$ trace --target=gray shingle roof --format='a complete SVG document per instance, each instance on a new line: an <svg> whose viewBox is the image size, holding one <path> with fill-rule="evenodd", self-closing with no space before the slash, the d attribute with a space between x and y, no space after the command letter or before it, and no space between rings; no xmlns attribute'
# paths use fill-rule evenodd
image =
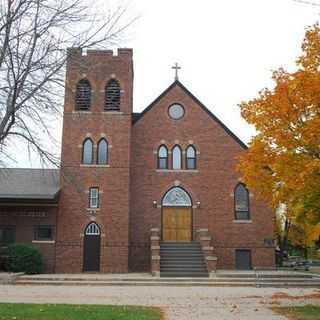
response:
<svg viewBox="0 0 320 320"><path fill-rule="evenodd" d="M55 199L60 189L59 169L29 169L7 168L0 168L0 199L38 199L51 200Z"/></svg>

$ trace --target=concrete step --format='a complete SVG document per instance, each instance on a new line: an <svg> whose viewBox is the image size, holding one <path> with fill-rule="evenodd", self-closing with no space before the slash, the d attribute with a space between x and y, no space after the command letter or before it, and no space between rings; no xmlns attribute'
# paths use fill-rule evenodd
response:
<svg viewBox="0 0 320 320"><path fill-rule="evenodd" d="M183 255L198 254L202 254L202 252L198 250L174 250L168 251L160 250L160 254L163 255Z"/></svg>
<svg viewBox="0 0 320 320"><path fill-rule="evenodd" d="M188 273L193 274L200 273L204 273L208 274L207 269L205 268L194 268L188 267L190 268L171 267L164 267L160 269L162 274L167 272L182 273Z"/></svg>
<svg viewBox="0 0 320 320"><path fill-rule="evenodd" d="M296 278L291 277L287 278L260 278L255 280L258 282L304 282L308 283L309 282L313 282L317 281L320 282L320 280L319 280L312 278Z"/></svg>
<svg viewBox="0 0 320 320"><path fill-rule="evenodd" d="M201 246L200 245L198 246L166 246L160 245L161 250L201 250Z"/></svg>
<svg viewBox="0 0 320 320"><path fill-rule="evenodd" d="M256 286L259 287L267 287L282 288L289 287L293 288L300 287L309 288L307 287L316 288L320 288L320 281L308 282L282 282L278 281L280 282L267 282L257 283Z"/></svg>
<svg viewBox="0 0 320 320"><path fill-rule="evenodd" d="M196 286L207 287L221 287L225 286L234 287L243 287L248 286L252 287L256 285L252 283L233 283L227 282L219 283L207 281L209 279L204 277L203 278L199 277L200 278L195 278L191 281L178 281L174 278L161 278L161 281L139 281L135 282L111 281L107 282L87 281L83 281L79 282L75 281L69 281L67 284L63 281L52 281L48 282L44 281L20 281L15 284L21 286L25 285L44 286L44 285L57 286L67 285L68 286L164 286L187 287L192 287Z"/></svg>
<svg viewBox="0 0 320 320"><path fill-rule="evenodd" d="M160 261L178 261L182 262L186 261L187 262L191 262L204 261L204 256L199 254L200 255L181 255L173 256L175 255L170 256L166 255L160 255L161 257Z"/></svg>
<svg viewBox="0 0 320 320"><path fill-rule="evenodd" d="M203 258L203 254L199 252L174 252L166 253L160 252L160 256L165 259L166 258Z"/></svg>
<svg viewBox="0 0 320 320"><path fill-rule="evenodd" d="M172 241L174 242L161 241L160 244L160 245L164 247L179 246L179 247L186 246L200 246L200 242L198 241L185 242L181 241L177 242Z"/></svg>
<svg viewBox="0 0 320 320"><path fill-rule="evenodd" d="M162 283L163 279L158 277L140 278L84 278L74 278L52 277L45 278L41 277L33 277L23 276L18 278L17 283L20 282L48 282L46 283L55 282L83 282L121 282L125 283L138 282L151 282L158 281ZM173 278L164 279L167 281L175 281L180 282L193 281L195 280L191 277L184 278L180 277L175 279ZM203 279L204 281L208 281L208 279ZM198 280L197 278L197 281L202 281L202 279Z"/></svg>
<svg viewBox="0 0 320 320"><path fill-rule="evenodd" d="M200 271L177 271L173 270L171 271L160 271L160 277L208 277L208 272Z"/></svg>
<svg viewBox="0 0 320 320"><path fill-rule="evenodd" d="M173 243L162 242L160 245L160 277L204 277L208 278L207 268L202 251L202 249L199 242Z"/></svg>
<svg viewBox="0 0 320 320"><path fill-rule="evenodd" d="M189 267L200 267L205 268L207 267L205 263L204 262L200 262L196 261L187 263L183 263L175 261L169 261L167 262L161 262L160 265L162 267L182 267L180 268Z"/></svg>
<svg viewBox="0 0 320 320"><path fill-rule="evenodd" d="M239 278L243 277L246 278L256 278L256 274L254 273L243 273L239 272L231 273L221 273L217 272L215 276L217 277L230 278Z"/></svg>
<svg viewBox="0 0 320 320"><path fill-rule="evenodd" d="M286 274L267 274L261 273L263 274L257 274L257 278L265 278L263 279L270 278L303 278L305 279L314 277L311 275L313 274L300 274L298 273L294 274L290 273Z"/></svg>
<svg viewBox="0 0 320 320"><path fill-rule="evenodd" d="M160 250L165 251L190 251L201 250L201 249L200 245L199 247L193 246L195 247L164 247L160 246Z"/></svg>
<svg viewBox="0 0 320 320"><path fill-rule="evenodd" d="M297 282L304 283L313 283L317 281L315 279L311 279L291 278L286 278L262 279L246 278L242 277L238 278L226 278L218 277L216 278L211 278L215 280L213 281L220 282L246 282L263 283L267 283L271 282L276 283L299 283Z"/></svg>
<svg viewBox="0 0 320 320"><path fill-rule="evenodd" d="M248 286L255 287L267 287L284 288L288 287L293 288L295 287L300 288L320 288L320 279L295 279L300 281L295 281L291 278L274 281L269 279L262 281L256 281L251 278L215 278L217 277L209 278L207 273L200 273L192 274L192 277L187 277L189 274L185 274L186 277L181 277L181 273L165 272L161 272L161 278L143 278L139 279L135 278L125 279L121 279L117 278L109 279L68 278L64 279L60 277L54 278L40 278L21 277L16 281L16 285L54 285L79 286L83 285L94 286L201 286L208 287L212 286L219 287L244 287Z"/></svg>
<svg viewBox="0 0 320 320"><path fill-rule="evenodd" d="M198 277L193 276L193 281L177 281L172 275L172 281L169 281L169 279L163 277L164 281L132 281L130 282L118 281L68 281L67 283L64 281L35 281L27 280L23 281L21 280L16 283L16 285L33 285L38 286L42 285L55 286L61 285L68 286L191 286L199 286L208 287L212 286L219 287L244 287L248 286L253 287L263 287L286 288L288 287L293 288L320 288L320 282L301 283L301 282L295 283L297 282L268 282L256 284L255 282L249 281L235 282L225 281L221 282L209 281L199 281L201 280L208 279L204 275L200 276L199 274L199 280L194 280Z"/></svg>
<svg viewBox="0 0 320 320"><path fill-rule="evenodd" d="M160 266L178 266L185 267L187 266L192 267L205 267L206 269L206 264L202 261L191 261L187 263L180 263L182 262L171 260L173 261L164 261L160 263Z"/></svg>

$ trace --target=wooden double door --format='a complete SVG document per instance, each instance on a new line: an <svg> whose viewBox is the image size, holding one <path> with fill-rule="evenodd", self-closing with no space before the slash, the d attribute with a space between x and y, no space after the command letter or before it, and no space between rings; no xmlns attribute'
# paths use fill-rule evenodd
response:
<svg viewBox="0 0 320 320"><path fill-rule="evenodd" d="M163 207L162 214L162 241L192 241L192 207Z"/></svg>

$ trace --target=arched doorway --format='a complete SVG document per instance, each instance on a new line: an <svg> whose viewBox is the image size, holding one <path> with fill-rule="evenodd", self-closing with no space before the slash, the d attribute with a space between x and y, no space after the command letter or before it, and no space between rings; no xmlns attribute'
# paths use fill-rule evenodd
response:
<svg viewBox="0 0 320 320"><path fill-rule="evenodd" d="M190 197L187 192L183 189L179 187L173 187L165 194L162 200L162 241L192 241L192 202Z"/></svg>
<svg viewBox="0 0 320 320"><path fill-rule="evenodd" d="M96 272L100 271L100 253L101 235L100 228L96 223L92 222L92 223L88 224L85 230L84 241L83 264L83 271L88 272Z"/></svg>

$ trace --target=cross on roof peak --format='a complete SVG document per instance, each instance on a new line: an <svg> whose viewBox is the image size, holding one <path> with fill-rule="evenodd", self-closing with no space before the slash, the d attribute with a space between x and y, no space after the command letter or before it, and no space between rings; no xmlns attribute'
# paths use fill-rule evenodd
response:
<svg viewBox="0 0 320 320"><path fill-rule="evenodd" d="M176 81L179 80L178 74L178 70L182 69L181 68L178 64L177 61L172 68L173 69L175 70L175 79Z"/></svg>

